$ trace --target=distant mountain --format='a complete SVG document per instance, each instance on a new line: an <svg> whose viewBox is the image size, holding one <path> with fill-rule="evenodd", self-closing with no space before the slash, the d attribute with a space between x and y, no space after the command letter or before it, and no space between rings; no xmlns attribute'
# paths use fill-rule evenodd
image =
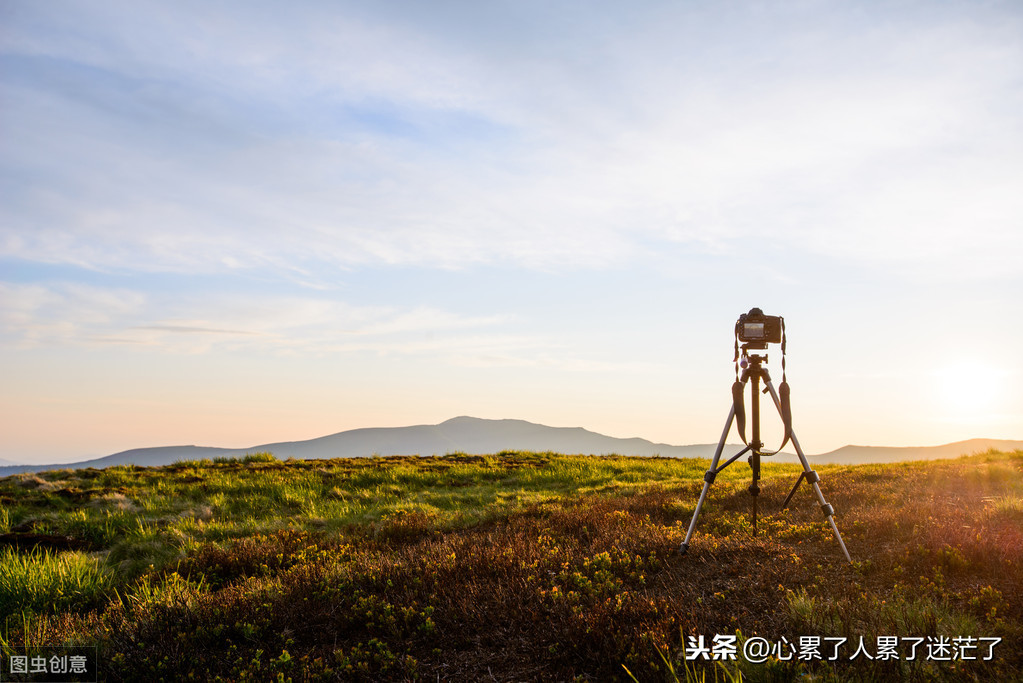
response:
<svg viewBox="0 0 1023 683"><path fill-rule="evenodd" d="M711 457L717 444L682 446L658 444L639 438L624 439L606 436L580 428L557 428L514 419L491 420L468 417L457 417L439 424L389 428L370 428L356 429L305 441L278 442L237 449L190 446L176 446L134 449L95 459L73 463L0 467L0 475L67 468L101 468L118 465L159 466L182 460L224 457L237 457L256 452L271 452L278 458L316 459L381 455L442 455L454 452L488 454L508 450L549 451L571 454L610 454L676 457Z"/></svg>
<svg viewBox="0 0 1023 683"><path fill-rule="evenodd" d="M439 424L389 428L368 428L351 430L310 440L272 443L237 449L191 446L175 446L135 449L92 460L62 464L0 466L0 477L17 473L70 468L103 468L117 465L160 466L183 460L224 457L238 457L257 452L272 452L277 458L316 459L381 455L442 455L455 452L490 454L506 450L549 451L570 454L611 454L686 458L695 457L711 458L717 444L678 446L651 442L640 438L626 439L611 437L580 428L557 428L514 419L492 420L458 416ZM1023 449L1023 441L1004 441L977 439L943 446L919 448L895 448L848 446L819 456L810 456L811 464L886 462L953 457L994 448L1005 450ZM728 444L724 457L734 455L742 446ZM796 461L795 455L782 453L774 461Z"/></svg>
<svg viewBox="0 0 1023 683"><path fill-rule="evenodd" d="M99 458L68 463L37 464L33 465L24 464L0 466L0 477L26 472L35 472L65 469L95 468L99 469L119 465L133 464L140 466L160 466L183 460L188 460L239 455L257 451L249 449L240 450L209 447L185 446L159 447L134 449Z"/></svg>
<svg viewBox="0 0 1023 683"><path fill-rule="evenodd" d="M1015 440L973 439L938 446L926 447L878 447L849 445L833 451L808 457L812 464L871 464L921 460L947 459L986 451L992 449L1009 452L1023 449L1023 441ZM796 461L796 457L782 453L782 461Z"/></svg>

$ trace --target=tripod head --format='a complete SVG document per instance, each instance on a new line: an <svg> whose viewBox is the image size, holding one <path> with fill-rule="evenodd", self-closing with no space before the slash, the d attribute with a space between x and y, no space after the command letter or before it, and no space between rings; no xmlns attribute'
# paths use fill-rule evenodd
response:
<svg viewBox="0 0 1023 683"><path fill-rule="evenodd" d="M767 343L755 343L751 342L743 344L740 348L741 354L738 362L741 368L746 369L752 363L757 366L761 363L768 363L768 357L766 353L760 354L755 352L762 350L766 351L768 348ZM750 350L755 353L750 354Z"/></svg>

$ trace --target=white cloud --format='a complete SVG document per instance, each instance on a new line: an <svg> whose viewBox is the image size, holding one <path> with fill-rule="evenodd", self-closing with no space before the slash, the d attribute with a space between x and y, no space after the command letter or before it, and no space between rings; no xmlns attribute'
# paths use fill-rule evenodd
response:
<svg viewBox="0 0 1023 683"><path fill-rule="evenodd" d="M0 227L0 253L10 258L122 269L218 272L226 268L260 269L315 285L329 268L405 264L455 268L468 264L504 263L544 269L634 263L653 254L729 250L754 235L857 263L949 268L965 248L988 254L997 272L1008 272L1023 211L1012 190L1022 175L1023 132L1015 114L1023 61L1019 14L1010 5L933 11L923 4L867 11L836 4L749 9L656 5L594 12L511 5L483 9L294 5L286 12L273 5L69 5L59 13L43 8L16 12L3 51L20 59L4 118L23 134L5 143L4 175L16 179Z"/></svg>

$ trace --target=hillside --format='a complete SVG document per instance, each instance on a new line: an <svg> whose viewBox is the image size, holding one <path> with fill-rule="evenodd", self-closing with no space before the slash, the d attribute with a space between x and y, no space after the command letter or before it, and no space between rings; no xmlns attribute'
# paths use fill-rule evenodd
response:
<svg viewBox="0 0 1023 683"><path fill-rule="evenodd" d="M751 533L745 468L727 469L714 484L688 555L677 552L703 481L704 460L509 453L498 456L398 457L279 462L265 456L214 463L193 462L143 470L122 467L19 475L0 480L0 613L29 612L3 626L3 643L91 643L98 648L101 680L618 680L673 681L689 667L714 675L781 681L936 681L1021 680L1023 669L1023 451L922 464L821 468L821 482L855 563L846 563L806 486L786 512L777 508L797 475L792 465L765 464L758 536ZM734 657L685 663L682 649L733 635ZM748 648L755 636L785 656L757 658ZM817 637L838 654L814 657L805 637ZM879 638L895 639L884 658Z"/></svg>
<svg viewBox="0 0 1023 683"><path fill-rule="evenodd" d="M50 469L92 467L99 468L130 463L142 466L160 466L183 460L243 456L250 453L271 452L278 458L315 459L361 457L376 455L440 455L459 452L474 454L496 453L507 450L585 454L610 454L676 457L709 457L717 444L678 446L655 443L639 438L615 438L580 428L559 428L514 419L490 420L462 416L438 424L388 428L366 428L350 430L309 440L267 443L236 449L193 446L176 446L134 449L100 458L71 463L0 467L0 476Z"/></svg>
<svg viewBox="0 0 1023 683"><path fill-rule="evenodd" d="M608 454L686 458L712 456L717 444L703 444L679 446L653 442L639 438L615 438L580 428L558 428L515 419L492 420L462 416L434 425L355 429L309 440L259 444L245 448L220 448L189 445L133 449L100 458L60 464L0 466L0 477L18 473L67 468L101 468L118 465L159 466L185 460L237 457L252 453L269 452L279 459L319 459L361 457L376 455L442 455L450 453L488 454L515 450L599 455ZM899 448L889 447L847 446L831 452L809 456L815 464L855 464L940 459L982 452L993 448L1008 451L1023 448L1023 441L975 439L940 446ZM780 462L796 462L795 454L783 453L775 458ZM742 447L728 444L726 457Z"/></svg>
<svg viewBox="0 0 1023 683"><path fill-rule="evenodd" d="M813 456L813 462L819 464L870 464L943 459L952 458L993 450L1011 451L1023 449L1023 441L1013 440L981 439L972 439L938 446L926 447L892 447L846 446L837 450Z"/></svg>
<svg viewBox="0 0 1023 683"><path fill-rule="evenodd" d="M942 445L918 447L883 447L850 445L825 453L807 455L812 466L829 464L842 465L877 464L946 459L981 453L991 450L1013 451L1023 449L1023 440L971 439ZM774 457L778 462L795 463L799 461L793 453L782 453Z"/></svg>

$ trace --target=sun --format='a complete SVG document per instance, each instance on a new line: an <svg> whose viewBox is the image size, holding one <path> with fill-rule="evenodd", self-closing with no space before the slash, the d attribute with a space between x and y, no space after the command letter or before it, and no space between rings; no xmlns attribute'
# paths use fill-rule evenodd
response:
<svg viewBox="0 0 1023 683"><path fill-rule="evenodd" d="M1003 373L997 366L988 362L972 359L965 359L942 367L936 376L937 388L937 399L945 409L955 417L964 418L976 418L997 410L999 398L1003 392L1005 381Z"/></svg>

